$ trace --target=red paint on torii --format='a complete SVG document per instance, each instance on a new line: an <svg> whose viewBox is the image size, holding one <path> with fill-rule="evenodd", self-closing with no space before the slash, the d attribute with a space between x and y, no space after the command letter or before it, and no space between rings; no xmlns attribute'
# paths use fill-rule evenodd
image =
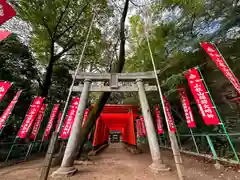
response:
<svg viewBox="0 0 240 180"><path fill-rule="evenodd" d="M109 131L112 131L117 130L121 132L122 140L122 141L127 143L130 144L136 145L136 137L134 129L134 121L138 115L137 113L139 109L138 106L130 105L112 105L108 104L104 106L104 108L97 121L95 130L93 143L93 147L100 145L107 141L108 141ZM94 106L93 104L92 107Z"/></svg>

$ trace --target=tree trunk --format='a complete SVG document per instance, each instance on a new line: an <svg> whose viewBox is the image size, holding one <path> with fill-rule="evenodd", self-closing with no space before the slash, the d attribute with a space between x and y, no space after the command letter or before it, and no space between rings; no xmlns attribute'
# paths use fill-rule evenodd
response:
<svg viewBox="0 0 240 180"><path fill-rule="evenodd" d="M49 92L48 92L52 82L51 81L53 72L53 68L55 60L56 60L54 56L54 43L53 39L51 43L50 56L50 61L47 68L46 69L46 74L42 87L41 86L40 96L45 97L47 97Z"/></svg>
<svg viewBox="0 0 240 180"><path fill-rule="evenodd" d="M86 122L86 126L85 128L81 128L80 135L82 137L80 141L80 146L79 153L81 153L83 147L87 139L88 135L99 116L103 108L111 94L110 92L105 92L101 94L97 102L94 107L89 114L88 118ZM124 11L123 9L120 25L120 44L119 59L114 67L111 72L117 73L121 73L123 69L125 61L125 22L128 10L129 2L129 0L126 0L125 2Z"/></svg>
<svg viewBox="0 0 240 180"><path fill-rule="evenodd" d="M53 71L53 68L54 64L52 60L50 60L50 62L46 70L47 70L45 78L40 94L40 96L45 97L49 96L48 95L48 92L51 85L51 79Z"/></svg>

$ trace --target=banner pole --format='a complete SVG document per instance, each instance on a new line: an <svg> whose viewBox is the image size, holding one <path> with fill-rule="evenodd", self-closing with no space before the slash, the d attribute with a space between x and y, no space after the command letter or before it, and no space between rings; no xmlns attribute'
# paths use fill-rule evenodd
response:
<svg viewBox="0 0 240 180"><path fill-rule="evenodd" d="M163 144L161 142L161 138L159 134L156 132L157 138L159 144Z"/></svg>
<svg viewBox="0 0 240 180"><path fill-rule="evenodd" d="M223 121L217 108L215 102L214 102L210 92L207 85L201 72L199 67L197 65L197 70L198 70L204 84L211 100L215 110L219 119L221 123L222 128L230 145L233 152L238 163L240 163L239 158L233 144L229 135L227 131Z"/></svg>
<svg viewBox="0 0 240 180"><path fill-rule="evenodd" d="M25 156L25 159L26 161L31 152L32 148L32 146L34 142L30 142L27 152Z"/></svg>
<svg viewBox="0 0 240 180"><path fill-rule="evenodd" d="M46 127L44 131L43 132L43 133L40 144L38 151L39 152L41 152L42 144L43 146L46 130L47 129L49 122L53 123L51 124L51 128L49 128L49 131L46 137L47 138L48 138L51 132L51 131L54 127L53 128L54 120L57 119L57 123L58 123L58 118L60 111L60 103L58 106L55 116L52 120L51 122L50 119L51 121L51 116L54 111L54 108L56 105L57 104L53 105L52 112L50 114L48 122ZM56 124L57 127L58 124Z"/></svg>
<svg viewBox="0 0 240 180"><path fill-rule="evenodd" d="M6 164L8 160L15 145L16 141L18 138L18 136L16 136L11 147L7 156L5 160L5 162ZM32 101L29 107L28 106L28 111L26 112L28 112L33 101L32 99ZM24 122L24 118L23 121L20 127L21 130L21 126L22 126ZM18 133L17 132L17 134L18 134Z"/></svg>
<svg viewBox="0 0 240 180"><path fill-rule="evenodd" d="M39 148L38 152L42 151L41 150L44 139L44 132L43 134Z"/></svg>
<svg viewBox="0 0 240 180"><path fill-rule="evenodd" d="M164 133L159 135L160 141L162 146L166 146L165 143L166 145L164 137Z"/></svg>
<svg viewBox="0 0 240 180"><path fill-rule="evenodd" d="M10 117L10 114L6 121L4 125L3 124L2 128L0 132L0 137L2 134L6 124L8 121Z"/></svg>
<svg viewBox="0 0 240 180"><path fill-rule="evenodd" d="M6 125L8 122L10 118L12 113L10 111L10 113L7 119L2 128L0 132L0 137L2 135L3 131L6 126Z"/></svg>
<svg viewBox="0 0 240 180"><path fill-rule="evenodd" d="M42 120L39 127L38 132L35 138L33 143L35 143L33 144L37 143L35 144L40 143L36 141L37 138L40 130L41 128L42 121L44 121L44 117L46 113L47 109L47 104L46 107L42 116ZM43 138L41 139L40 148L39 149L41 148L42 144L42 142ZM43 136L42 137L44 137L44 130L43 132ZM31 149L30 154L32 150L33 149ZM39 152L39 150L37 151Z"/></svg>
<svg viewBox="0 0 240 180"><path fill-rule="evenodd" d="M206 136L208 143L213 155L213 159L216 160L217 160L217 154L214 147L210 137L211 136L207 135Z"/></svg>
<svg viewBox="0 0 240 180"><path fill-rule="evenodd" d="M167 147L169 143L168 144L168 139L169 135L166 135L164 132L163 136L164 140L164 146ZM166 133L168 133L167 131Z"/></svg>
<svg viewBox="0 0 240 180"><path fill-rule="evenodd" d="M234 75L234 77L238 80L236 76L232 70L223 56L215 44L211 42L212 46L213 45L220 55L228 68L229 68L230 72ZM240 95L239 93L238 91L238 95Z"/></svg>
<svg viewBox="0 0 240 180"><path fill-rule="evenodd" d="M90 35L95 18L97 14L98 13L94 12L88 31L84 44L79 61L75 71L71 85L69 89L68 95L66 100L61 119L60 118L59 126L55 132L53 132L48 148L46 156L45 155L44 165L41 171L41 174L39 180L46 180L48 176L51 164L53 158L54 148L57 141L59 132L64 120L64 116L62 116L66 113L67 107L69 103L73 88L81 63L84 56L85 48L87 47L88 39Z"/></svg>
<svg viewBox="0 0 240 180"><path fill-rule="evenodd" d="M164 146L167 147L167 136L166 138L165 134L163 134L164 140Z"/></svg>
<svg viewBox="0 0 240 180"><path fill-rule="evenodd" d="M42 118L40 124L38 128L38 131L35 137L34 138L33 142L30 143L28 150L25 157L25 159L26 161L29 155L30 155L33 148L34 147L32 146L36 144L36 140L41 126L41 124L43 120L47 107L47 104L46 107L43 113ZM39 113L40 112L41 114L41 108L43 107L43 103L41 107L38 112ZM36 120L37 118L39 114L36 116Z"/></svg>
<svg viewBox="0 0 240 180"><path fill-rule="evenodd" d="M145 28L145 35L149 52L155 76L157 87L163 110L166 124L167 124L167 126L169 138L171 142L171 147L174 157L176 167L178 176L180 180L184 180L185 178L184 171L184 167L182 161L181 155L179 150L179 146L177 142L176 135L173 131L172 133L171 131L168 120L169 120L167 113L165 104L164 99L164 97L157 72L153 54L152 51L150 42L147 30L148 30L146 25ZM149 14L149 11L148 12Z"/></svg>
<svg viewBox="0 0 240 180"><path fill-rule="evenodd" d="M48 146L50 142L48 140L47 142L43 142L43 147L42 151L45 152L45 151Z"/></svg>
<svg viewBox="0 0 240 180"><path fill-rule="evenodd" d="M16 136L15 138L12 145L11 146L11 147L5 160L5 162L6 164L11 154L16 142L17 138Z"/></svg>
<svg viewBox="0 0 240 180"><path fill-rule="evenodd" d="M34 100L37 96L33 96L33 98L28 108L28 110L27 110L22 122L22 123L19 130L18 131L17 136L19 132L20 131L23 124L26 116L30 110L31 107Z"/></svg>
<svg viewBox="0 0 240 180"><path fill-rule="evenodd" d="M15 139L12 146L11 147L9 152L6 158L5 163L7 163L8 159L9 158L14 146L15 146L15 143L18 138L18 136L19 130L16 137L15 138ZM28 113L33 102L35 98L35 95L31 102L29 107L28 108L26 115ZM23 121L20 127L20 130L22 126L24 122L24 118Z"/></svg>
<svg viewBox="0 0 240 180"><path fill-rule="evenodd" d="M199 155L199 150L194 136L193 132L191 128L189 128L193 141L197 152Z"/></svg>
<svg viewBox="0 0 240 180"><path fill-rule="evenodd" d="M161 139L161 134L157 134L159 133L155 134L157 135L157 140L158 138L159 145L163 144L162 137ZM161 146L160 145L160 147L161 147Z"/></svg>
<svg viewBox="0 0 240 180"><path fill-rule="evenodd" d="M11 117L13 109L15 108L16 103L17 103L20 96L22 92L21 90L20 93L16 101L16 102L13 107L9 113L8 117L3 126L0 132L0 137L1 135L2 134L5 127ZM3 112L4 114L4 112L8 107L14 99L15 98L13 98L7 107ZM14 96L15 97L17 94Z"/></svg>
<svg viewBox="0 0 240 180"><path fill-rule="evenodd" d="M196 142L195 138L191 129L192 128L189 128L193 141L197 152L199 155L199 150L197 145ZM184 120L179 114L172 106L171 108L178 116L181 120ZM182 148L180 143L180 145L181 150ZM177 135L179 136L178 133ZM178 132L178 131L177 130L177 132Z"/></svg>
<svg viewBox="0 0 240 180"><path fill-rule="evenodd" d="M182 147L179 134L176 126L176 133L179 145L180 149L183 150Z"/></svg>

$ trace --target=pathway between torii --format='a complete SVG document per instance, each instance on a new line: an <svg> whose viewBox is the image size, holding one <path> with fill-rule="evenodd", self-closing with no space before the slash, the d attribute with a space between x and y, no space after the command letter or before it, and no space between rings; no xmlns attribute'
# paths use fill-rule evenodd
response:
<svg viewBox="0 0 240 180"><path fill-rule="evenodd" d="M128 152L123 148L122 144L118 144L110 144L110 146L95 157L91 157L92 159L91 164L77 165L75 166L80 170L76 175L71 177L61 178L61 180L77 180L81 179L88 180L156 180L178 180L178 179L171 151L163 151L163 158L165 163L172 168L173 171L156 174L155 175L149 170L149 166L152 162L149 151L145 153L134 155ZM191 157L183 156L185 169L187 176L188 180L240 180L240 172L236 172L231 169L215 170L212 164L205 163L201 162L195 158ZM37 180L39 176L42 164L42 160L38 160L16 165L4 169L0 169L0 174L1 180ZM51 171L57 170L54 167ZM53 180L51 177L49 180Z"/></svg>

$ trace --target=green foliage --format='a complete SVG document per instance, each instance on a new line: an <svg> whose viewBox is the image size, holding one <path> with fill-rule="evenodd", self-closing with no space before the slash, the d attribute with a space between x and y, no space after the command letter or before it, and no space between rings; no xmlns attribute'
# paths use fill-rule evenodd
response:
<svg viewBox="0 0 240 180"><path fill-rule="evenodd" d="M93 1L91 2L83 0L76 1L68 0L61 0L45 1L37 0L31 1L25 0L21 0L19 6L17 6L17 10L18 10L22 19L31 24L32 30L31 42L31 46L35 52L38 56L38 59L44 62L48 62L52 52L51 53L53 42L55 46L57 45L65 49L67 49L74 45L82 45L86 35L92 16L93 11L98 11L99 16L103 15L102 13L107 10L107 6L106 1ZM92 39L95 40L100 38L100 34L98 29L94 29ZM57 52L57 47L54 48Z"/></svg>
<svg viewBox="0 0 240 180"><path fill-rule="evenodd" d="M100 61L95 61L96 57L100 56L102 50L101 45L103 41L99 27L106 23L106 18L103 18L111 13L106 0L96 1L92 1L80 0L76 1L70 0L57 0L49 1L35 0L31 1L25 0L20 0L19 4L14 4L21 18L31 26L30 46L35 56L40 63L46 67L46 72L41 85L40 86L40 92L42 96L47 96L53 80L52 77L55 69L61 68L63 67L56 67L60 64L66 68L71 68L79 59L88 30L93 17L93 13L97 12L97 21L95 20L88 45L86 51L82 68L84 71L91 63L97 63Z"/></svg>
<svg viewBox="0 0 240 180"><path fill-rule="evenodd" d="M175 7L177 6L183 8L189 12L196 11L194 12L201 11L203 9L204 5L204 0L163 0L162 6L165 7Z"/></svg>
<svg viewBox="0 0 240 180"><path fill-rule="evenodd" d="M38 71L36 67L36 62L33 58L27 46L21 43L17 36L13 34L8 38L5 40L0 42L0 46L1 50L0 55L0 79L2 80L6 80L12 82L14 82L17 87L23 90L27 91L31 93L36 93L37 84L36 80L39 78Z"/></svg>
<svg viewBox="0 0 240 180"><path fill-rule="evenodd" d="M50 87L49 94L49 100L51 103L64 101L66 96L67 93L68 95L68 91L72 81L72 78L68 71L69 69L64 66L58 66L54 67L52 78L52 86Z"/></svg>
<svg viewBox="0 0 240 180"><path fill-rule="evenodd" d="M199 111L189 90L183 72L190 68L200 65L205 79L216 103L219 108L219 111L228 130L232 132L238 132L239 130L239 107L229 99L237 96L236 92L233 87L223 74L209 58L205 52L200 47L199 42L206 41L214 41L220 49L230 66L239 78L240 67L237 62L240 56L239 51L236 49L239 44L239 5L234 4L235 1L213 0L165 0L161 3L157 2L152 5L152 22L149 28L149 39L156 67L161 72L159 77L164 93L168 98L172 105L179 113L172 112L178 126L180 133L189 134L184 118L179 118L184 116L183 110L181 106L176 88L177 84L185 84L188 95L191 101L195 119L199 128L196 131L200 133L208 132L215 133L223 133L222 129L217 126L205 126L202 119L199 114ZM143 31L144 25L144 16L134 15L130 19L131 27L131 54L128 58L126 64L125 71L131 72L138 71L149 71L153 70L148 45ZM150 93L148 96L151 104L159 103L160 99L156 99L159 93ZM226 141L222 138L213 138L218 150L226 148L220 145Z"/></svg>
<svg viewBox="0 0 240 180"><path fill-rule="evenodd" d="M4 133L10 134L12 133L16 133L17 129L14 130L14 126L19 127L32 100L34 95L37 95L38 84L37 82L39 79L38 69L36 67L36 62L32 56L27 46L22 43L14 33L10 37L5 40L0 42L0 50L1 48L0 57L0 79L3 80L9 81L14 83L11 88L2 101L0 108L2 113L6 108L18 90L23 90L18 102L15 107L11 116L9 120L8 125L4 131Z"/></svg>

